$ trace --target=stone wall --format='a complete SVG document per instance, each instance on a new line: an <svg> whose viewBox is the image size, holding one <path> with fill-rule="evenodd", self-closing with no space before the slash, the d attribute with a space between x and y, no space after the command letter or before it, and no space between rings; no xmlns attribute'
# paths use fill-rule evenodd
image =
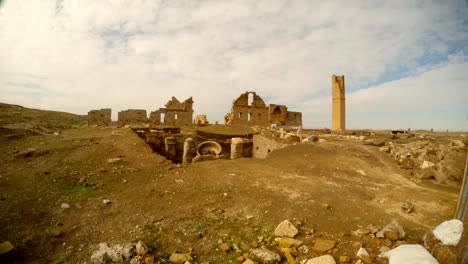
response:
<svg viewBox="0 0 468 264"><path fill-rule="evenodd" d="M276 149L284 148L285 147L289 145L287 144L282 143L263 135L254 135L253 138L253 143L252 154L253 158L265 159L270 152Z"/></svg>
<svg viewBox="0 0 468 264"><path fill-rule="evenodd" d="M280 126L302 126L302 113L298 112L292 112L288 111L286 106L271 104L268 107L263 100L254 92L245 92L238 97L232 104L231 112L225 115L225 124L230 125L239 125L260 126L267 127L273 124ZM249 102L249 95L252 99L252 102Z"/></svg>
<svg viewBox="0 0 468 264"><path fill-rule="evenodd" d="M146 110L138 109L128 109L130 110L125 110L118 113L118 121L119 125L136 124L145 123L148 121L147 116Z"/></svg>
<svg viewBox="0 0 468 264"><path fill-rule="evenodd" d="M161 108L157 110L150 113L150 121L155 124L161 124L175 126L187 126L192 124L193 116L193 100L191 97L183 102L178 101L178 99L172 96L172 99L167 103L165 108Z"/></svg>
<svg viewBox="0 0 468 264"><path fill-rule="evenodd" d="M198 115L195 117L194 124L195 124L199 126L201 126L208 125L209 123L207 119L206 115Z"/></svg>
<svg viewBox="0 0 468 264"><path fill-rule="evenodd" d="M88 124L89 126L93 125L104 126L108 126L111 121L111 109L107 108L106 109L94 110L89 111L88 114Z"/></svg>

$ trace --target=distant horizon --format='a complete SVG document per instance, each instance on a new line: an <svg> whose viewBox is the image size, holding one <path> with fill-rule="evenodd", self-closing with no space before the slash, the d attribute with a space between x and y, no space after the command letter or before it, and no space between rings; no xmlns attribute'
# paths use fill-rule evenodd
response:
<svg viewBox="0 0 468 264"><path fill-rule="evenodd" d="M87 116L87 113L85 114L74 113L61 110L54 110L43 108L34 108L23 105L13 104L8 103L4 102L0 102L0 104L5 104L17 106L32 109L44 111L52 111L66 113L73 114L81 116ZM390 131L395 130L404 131L408 131L408 128L352 128L354 127L348 128L347 126L346 130L360 130L383 131ZM331 119L329 128L325 126L323 127L308 127L302 126L303 129L316 130L330 130L331 124ZM118 122L117 117L117 113L121 111L114 111L111 107L112 113L112 117L111 122ZM451 130L449 129L448 133L468 133L468 129L466 130ZM424 131L431 132L430 129L417 128L415 129L410 129L409 133L410 132L417 131ZM149 118L149 113L157 109L152 109L148 111L147 109L141 109L147 111L147 118ZM434 129L433 132L446 132L447 129L441 130ZM208 120L210 125L215 125L216 120L212 121ZM98 109L90 109L89 111L93 110L97 110L106 108L108 107L103 107ZM225 125L223 120L223 122L218 122L218 125ZM140 108L131 108L136 109L140 110ZM194 114L193 119L195 118L196 114ZM127 108L122 110L128 110ZM247 124L243 126L248 126Z"/></svg>
<svg viewBox="0 0 468 264"><path fill-rule="evenodd" d="M466 131L468 127L468 4L467 0L436 1L367 1L363 0L314 2L305 0L291 1L202 1L106 0L61 1L57 0L29 1L5 0L0 5L0 101L85 115L89 110L110 107L116 112L131 108L152 109L161 107L173 96L183 100L193 95L196 114L205 114L210 121L223 122L233 100L246 91L255 91L268 103L286 105L290 111L302 111L304 127L331 127L331 75L345 75L347 127L392 127Z"/></svg>

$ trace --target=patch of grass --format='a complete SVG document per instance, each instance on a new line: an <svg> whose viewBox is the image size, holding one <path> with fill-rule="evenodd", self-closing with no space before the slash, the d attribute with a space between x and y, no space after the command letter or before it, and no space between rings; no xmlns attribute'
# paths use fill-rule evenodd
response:
<svg viewBox="0 0 468 264"><path fill-rule="evenodd" d="M78 185L69 185L65 187L65 192L71 195L81 197L89 198L96 197L98 194L98 190L95 189L95 187L86 187Z"/></svg>

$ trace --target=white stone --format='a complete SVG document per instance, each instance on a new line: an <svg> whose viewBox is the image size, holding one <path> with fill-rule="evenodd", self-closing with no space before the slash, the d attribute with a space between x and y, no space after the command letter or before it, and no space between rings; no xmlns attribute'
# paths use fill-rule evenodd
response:
<svg viewBox="0 0 468 264"><path fill-rule="evenodd" d="M335 260L334 260L333 256L329 255L324 255L322 256L311 259L310 259L305 263L308 264L336 264Z"/></svg>
<svg viewBox="0 0 468 264"><path fill-rule="evenodd" d="M429 161L427 161L425 160L421 166L421 169L425 169L430 168L434 166L435 166L435 164Z"/></svg>
<svg viewBox="0 0 468 264"><path fill-rule="evenodd" d="M358 251L356 255L358 257L368 257L369 255L368 251L364 248L361 247Z"/></svg>
<svg viewBox="0 0 468 264"><path fill-rule="evenodd" d="M387 252L381 255L389 259L389 264L439 264L437 260L423 247L420 245L400 245L400 246Z"/></svg>
<svg viewBox="0 0 468 264"><path fill-rule="evenodd" d="M327 141L324 139L319 139L318 141L319 143L323 143Z"/></svg>
<svg viewBox="0 0 468 264"><path fill-rule="evenodd" d="M61 208L66 209L70 208L70 205L66 203L62 203L61 206Z"/></svg>
<svg viewBox="0 0 468 264"><path fill-rule="evenodd" d="M276 228L274 232L275 236L285 237L289 237L293 238L297 235L298 231L296 227L290 222L287 220L285 220L279 224Z"/></svg>
<svg viewBox="0 0 468 264"><path fill-rule="evenodd" d="M103 199L103 203L105 204L109 204L112 202L108 199Z"/></svg>
<svg viewBox="0 0 468 264"><path fill-rule="evenodd" d="M358 169L357 171L356 169L356 173L360 174L361 175L366 176L367 175L362 169Z"/></svg>
<svg viewBox="0 0 468 264"><path fill-rule="evenodd" d="M451 219L453 220L446 221L442 223L433 230L433 232L434 236L438 239L445 245L457 246L460 240L463 233L463 222L457 219Z"/></svg>
<svg viewBox="0 0 468 264"><path fill-rule="evenodd" d="M121 158L111 158L107 160L108 163L113 164L117 163L121 161Z"/></svg>

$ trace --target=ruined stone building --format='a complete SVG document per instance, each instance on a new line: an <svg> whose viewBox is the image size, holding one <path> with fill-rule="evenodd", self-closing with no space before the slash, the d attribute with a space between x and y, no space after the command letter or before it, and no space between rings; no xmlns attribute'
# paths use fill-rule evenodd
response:
<svg viewBox="0 0 468 264"><path fill-rule="evenodd" d="M253 126L257 125L266 127L271 125L284 126L302 126L302 113L298 112L288 111L286 106L282 105L271 104L267 106L261 97L254 92L245 92L238 97L232 104L231 112L225 115L225 124L230 125L248 125Z"/></svg>
<svg viewBox="0 0 468 264"><path fill-rule="evenodd" d="M344 76L337 76L333 75L332 78L332 131L338 131L345 130L345 83Z"/></svg>
<svg viewBox="0 0 468 264"><path fill-rule="evenodd" d="M129 109L119 112L118 113L118 121L119 125L134 124L146 123L148 121L147 117L147 113L146 110L140 109Z"/></svg>
<svg viewBox="0 0 468 264"><path fill-rule="evenodd" d="M107 108L106 109L94 110L89 111L88 114L88 125L108 126L111 121L111 109Z"/></svg>
<svg viewBox="0 0 468 264"><path fill-rule="evenodd" d="M198 115L195 117L194 124L195 124L199 126L208 125L209 123L207 119L206 115Z"/></svg>
<svg viewBox="0 0 468 264"><path fill-rule="evenodd" d="M157 110L150 113L150 121L155 124L161 124L175 126L186 126L192 124L193 116L193 101L192 96L183 102L180 102L177 98L173 97L165 106L165 108L161 108Z"/></svg>

